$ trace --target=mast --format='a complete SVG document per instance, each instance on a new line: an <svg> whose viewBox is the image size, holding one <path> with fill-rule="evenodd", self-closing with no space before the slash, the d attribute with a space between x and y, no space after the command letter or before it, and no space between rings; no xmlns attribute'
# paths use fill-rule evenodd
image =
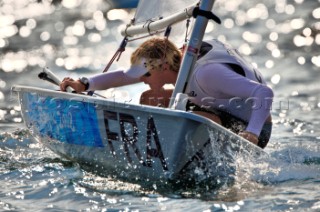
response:
<svg viewBox="0 0 320 212"><path fill-rule="evenodd" d="M190 77L197 58L197 54L201 45L204 35L206 27L208 22L208 18L198 15L196 19L190 38L190 40L187 45L185 51L179 72L174 91L173 91L169 106L171 108L173 104L178 93L184 93L189 79ZM199 6L200 10L211 11L215 0L202 0Z"/></svg>

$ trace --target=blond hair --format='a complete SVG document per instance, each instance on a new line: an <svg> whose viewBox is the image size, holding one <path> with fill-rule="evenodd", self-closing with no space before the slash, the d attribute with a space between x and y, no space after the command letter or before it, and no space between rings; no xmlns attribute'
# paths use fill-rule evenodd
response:
<svg viewBox="0 0 320 212"><path fill-rule="evenodd" d="M177 72L179 71L182 56L181 53L177 47L170 41L166 38L160 38L157 37L149 39L143 43L132 53L131 58L131 64L135 64L139 62L143 57L147 60L156 60L162 62L158 65L161 66L165 63L168 64L171 70Z"/></svg>

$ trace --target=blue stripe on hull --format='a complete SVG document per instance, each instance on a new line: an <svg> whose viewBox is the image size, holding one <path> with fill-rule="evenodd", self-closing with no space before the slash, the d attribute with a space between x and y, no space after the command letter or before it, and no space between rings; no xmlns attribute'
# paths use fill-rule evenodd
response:
<svg viewBox="0 0 320 212"><path fill-rule="evenodd" d="M38 129L41 137L48 137L55 140L58 140L65 143L72 144L82 145L90 147L104 147L100 134L98 124L98 120L95 107L92 103L82 102L57 98L46 97L46 98L30 93L25 96L28 100L28 104L26 108L28 110L27 115L32 122L26 123L34 129Z"/></svg>

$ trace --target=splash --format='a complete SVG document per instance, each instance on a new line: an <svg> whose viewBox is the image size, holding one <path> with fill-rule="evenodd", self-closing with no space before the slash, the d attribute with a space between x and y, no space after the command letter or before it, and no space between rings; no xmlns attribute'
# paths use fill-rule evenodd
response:
<svg viewBox="0 0 320 212"><path fill-rule="evenodd" d="M289 181L294 180L299 180L316 179L320 177L320 162L319 151L311 142L309 143L305 142L302 146L302 144L294 145L286 144L278 150L272 152L267 160L259 161L246 162L245 165L241 171L243 176L247 177L246 181L251 180L265 184L271 184ZM244 164L243 161L239 163Z"/></svg>

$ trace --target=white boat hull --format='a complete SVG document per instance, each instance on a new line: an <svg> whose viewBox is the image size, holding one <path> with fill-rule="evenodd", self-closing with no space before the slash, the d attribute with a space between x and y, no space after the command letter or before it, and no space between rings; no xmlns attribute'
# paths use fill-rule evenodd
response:
<svg viewBox="0 0 320 212"><path fill-rule="evenodd" d="M19 93L22 114L27 127L35 138L56 153L64 157L77 162L85 168L104 176L117 176L132 179L167 180L195 176L200 169L211 177L234 174L234 163L238 156L255 158L267 155L264 151L217 124L203 117L187 112L148 106L121 103L94 97L48 90L34 87L16 86L12 90Z"/></svg>

